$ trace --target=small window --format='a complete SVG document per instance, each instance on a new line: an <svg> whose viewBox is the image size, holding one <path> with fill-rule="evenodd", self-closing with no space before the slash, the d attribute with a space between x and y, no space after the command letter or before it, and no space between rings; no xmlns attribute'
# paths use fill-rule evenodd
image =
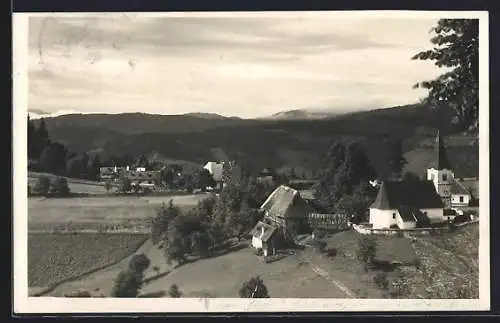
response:
<svg viewBox="0 0 500 323"><path fill-rule="evenodd" d="M397 218L396 217L396 213L393 213L393 219Z"/></svg>
<svg viewBox="0 0 500 323"><path fill-rule="evenodd" d="M447 174L443 174L442 176L442 180L445 181L447 180Z"/></svg>
<svg viewBox="0 0 500 323"><path fill-rule="evenodd" d="M149 179L148 184L152 184L152 181L150 180Z"/></svg>
<svg viewBox="0 0 500 323"><path fill-rule="evenodd" d="M461 196L459 198L460 203L463 203L464 202L464 198L465 197Z"/></svg>

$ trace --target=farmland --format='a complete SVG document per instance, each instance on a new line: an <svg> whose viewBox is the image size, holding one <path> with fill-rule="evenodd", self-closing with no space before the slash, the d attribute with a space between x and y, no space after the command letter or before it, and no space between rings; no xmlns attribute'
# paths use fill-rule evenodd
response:
<svg viewBox="0 0 500 323"><path fill-rule="evenodd" d="M144 228L147 220L154 215L158 207L162 204L172 200L174 204L182 209L187 209L195 206L197 202L206 197L206 195L198 194L200 195L186 195L163 197L96 197L74 198L28 198L28 227L30 231L50 231L54 229L65 228L72 228L80 230L87 229L103 230L104 226L127 227L140 227Z"/></svg>
<svg viewBox="0 0 500 323"><path fill-rule="evenodd" d="M28 283L30 287L37 286L47 286L72 277L76 277L92 270L102 267L118 260L134 252L146 239L145 235L135 234L90 234L86 233L74 234L54 234L30 233L28 236Z"/></svg>

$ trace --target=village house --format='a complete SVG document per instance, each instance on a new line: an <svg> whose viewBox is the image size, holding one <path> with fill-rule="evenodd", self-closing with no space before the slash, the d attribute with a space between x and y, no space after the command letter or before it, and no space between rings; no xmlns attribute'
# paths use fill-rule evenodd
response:
<svg viewBox="0 0 500 323"><path fill-rule="evenodd" d="M252 245L256 250L260 249L263 251L263 255L266 256L275 254L277 249L280 248L281 241L277 226L268 224L263 222L259 221L250 233L252 236Z"/></svg>
<svg viewBox="0 0 500 323"><path fill-rule="evenodd" d="M283 236L284 240L293 240L294 234L301 233L308 228L307 221L307 216L310 211L306 202L301 198L300 193L296 190L284 185L281 185L272 192L261 206L260 209L264 216L263 222L278 227L280 232Z"/></svg>
<svg viewBox="0 0 500 323"><path fill-rule="evenodd" d="M400 229L409 229L417 227L424 227L430 224L442 222L452 219L452 215L445 216L442 199L437 193L431 181L383 181L380 187L376 199L369 208L369 221L373 229L386 229L396 227Z"/></svg>
<svg viewBox="0 0 500 323"><path fill-rule="evenodd" d="M113 180L117 179L122 172L130 170L129 169L129 167L121 167L115 166L113 167L100 167L99 170L99 177L101 181L109 180Z"/></svg>
<svg viewBox="0 0 500 323"><path fill-rule="evenodd" d="M442 138L438 130L436 138L434 152L435 154L435 160L429 166L427 170L427 179L433 183L436 191L441 196L445 208L459 210L464 207L470 206L473 204L477 204L478 198L477 194L478 180L476 179L472 179L462 180L456 179L450 162L447 155L445 146Z"/></svg>
<svg viewBox="0 0 500 323"><path fill-rule="evenodd" d="M234 184L238 184L241 180L242 172L241 168L234 161L226 162L215 162L211 161L206 163L203 168L207 170L212 176L217 185L218 188L221 188L226 185Z"/></svg>
<svg viewBox="0 0 500 323"><path fill-rule="evenodd" d="M140 171L134 170L136 171L127 171L123 174L131 181L131 186L149 187L151 188L161 184L160 173L160 171Z"/></svg>

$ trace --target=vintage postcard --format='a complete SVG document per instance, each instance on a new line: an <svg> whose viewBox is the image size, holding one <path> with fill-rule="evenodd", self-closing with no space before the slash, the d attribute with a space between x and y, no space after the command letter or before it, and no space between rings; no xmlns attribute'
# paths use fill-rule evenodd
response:
<svg viewBox="0 0 500 323"><path fill-rule="evenodd" d="M14 14L13 42L14 88L14 309L15 313L290 312L488 310L490 306L489 237L488 12L327 11L323 12L88 13Z"/></svg>

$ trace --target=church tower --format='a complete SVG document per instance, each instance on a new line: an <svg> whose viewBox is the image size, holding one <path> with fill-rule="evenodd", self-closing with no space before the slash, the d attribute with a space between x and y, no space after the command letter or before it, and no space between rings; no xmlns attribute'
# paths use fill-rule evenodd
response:
<svg viewBox="0 0 500 323"><path fill-rule="evenodd" d="M445 146L442 138L438 129L437 135L435 140L434 155L434 160L427 170L427 179L433 182L437 192L441 197L445 206L446 207L451 205L451 185L454 180L454 174L446 152Z"/></svg>

